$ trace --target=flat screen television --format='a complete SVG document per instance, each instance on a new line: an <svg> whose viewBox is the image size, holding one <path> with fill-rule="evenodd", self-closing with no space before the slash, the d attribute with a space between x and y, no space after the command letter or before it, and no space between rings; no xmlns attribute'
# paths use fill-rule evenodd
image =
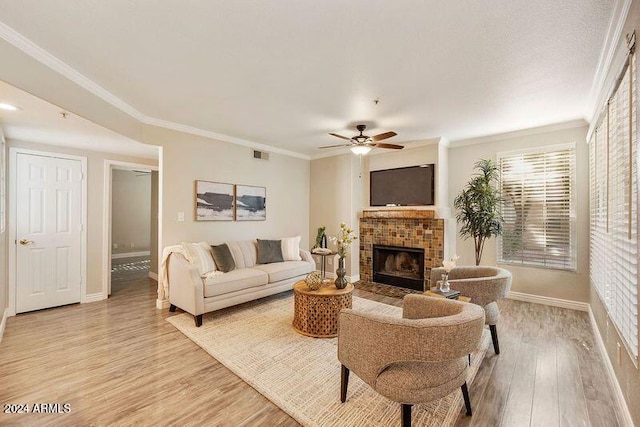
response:
<svg viewBox="0 0 640 427"><path fill-rule="evenodd" d="M390 205L407 206L434 205L434 172L435 168L434 164L427 164L418 166L372 171L370 173L370 206L386 206Z"/></svg>

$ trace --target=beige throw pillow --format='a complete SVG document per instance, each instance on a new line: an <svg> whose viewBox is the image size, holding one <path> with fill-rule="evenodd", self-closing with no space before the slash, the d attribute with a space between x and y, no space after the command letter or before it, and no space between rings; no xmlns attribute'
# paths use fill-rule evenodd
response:
<svg viewBox="0 0 640 427"><path fill-rule="evenodd" d="M301 239L301 236L296 236L294 237L281 239L282 254L284 261L299 261L303 259L300 256L300 251L299 247Z"/></svg>
<svg viewBox="0 0 640 427"><path fill-rule="evenodd" d="M209 273L216 270L216 266L211 253L211 248L209 244L205 242L193 243L182 242L182 246L187 258L198 270L201 277L205 276Z"/></svg>

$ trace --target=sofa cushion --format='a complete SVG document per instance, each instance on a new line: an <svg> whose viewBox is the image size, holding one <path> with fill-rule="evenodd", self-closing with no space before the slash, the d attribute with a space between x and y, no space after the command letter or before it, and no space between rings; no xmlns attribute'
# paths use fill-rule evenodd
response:
<svg viewBox="0 0 640 427"><path fill-rule="evenodd" d="M213 259L210 245L204 241L197 243L191 243L183 242L181 243L185 256L191 264L192 263L197 269L201 277L203 277L208 273L217 269Z"/></svg>
<svg viewBox="0 0 640 427"><path fill-rule="evenodd" d="M269 279L269 283L273 283L279 281L291 278L311 272L314 268L313 264L305 261L285 261L285 262L266 264L257 264L254 268L262 271L268 274Z"/></svg>
<svg viewBox="0 0 640 427"><path fill-rule="evenodd" d="M282 254L282 248L280 240L265 240L257 239L257 264L266 264L280 262L284 261Z"/></svg>
<svg viewBox="0 0 640 427"><path fill-rule="evenodd" d="M257 261L257 250L255 241L231 241L226 243L230 250L235 262L236 268L244 268L253 267Z"/></svg>
<svg viewBox="0 0 640 427"><path fill-rule="evenodd" d="M301 239L301 235L297 235L299 236L288 238L284 238L281 240L282 254L284 261L298 261L302 260L299 247Z"/></svg>
<svg viewBox="0 0 640 427"><path fill-rule="evenodd" d="M227 244L220 244L222 245L213 246L211 247L214 260L216 265L219 270L225 273L232 271L236 268L236 264L233 257Z"/></svg>
<svg viewBox="0 0 640 427"><path fill-rule="evenodd" d="M244 268L240 269L236 269L230 272L218 275L211 275L205 279L204 286L204 297L212 297L240 290L264 285L268 283L268 275L263 271L251 268Z"/></svg>

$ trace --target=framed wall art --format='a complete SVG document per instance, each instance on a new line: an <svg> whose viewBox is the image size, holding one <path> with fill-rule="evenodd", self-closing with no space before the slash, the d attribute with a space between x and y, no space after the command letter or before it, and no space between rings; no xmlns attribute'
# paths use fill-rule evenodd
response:
<svg viewBox="0 0 640 427"><path fill-rule="evenodd" d="M195 208L197 221L230 221L234 220L234 185L231 184L196 180L195 183Z"/></svg>
<svg viewBox="0 0 640 427"><path fill-rule="evenodd" d="M235 217L237 221L257 221L266 220L266 188L264 187L241 185L236 185Z"/></svg>

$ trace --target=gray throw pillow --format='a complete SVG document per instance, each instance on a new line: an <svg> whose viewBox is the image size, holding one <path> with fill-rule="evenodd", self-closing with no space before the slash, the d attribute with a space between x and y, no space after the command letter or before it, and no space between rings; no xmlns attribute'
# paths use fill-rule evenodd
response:
<svg viewBox="0 0 640 427"><path fill-rule="evenodd" d="M225 273L234 270L236 266L233 258L229 248L226 243L221 245L211 246L212 250L213 257L216 264L217 269Z"/></svg>
<svg viewBox="0 0 640 427"><path fill-rule="evenodd" d="M257 239L257 264L265 264L278 262L282 262L284 261L282 253L282 249L281 240L263 240Z"/></svg>

